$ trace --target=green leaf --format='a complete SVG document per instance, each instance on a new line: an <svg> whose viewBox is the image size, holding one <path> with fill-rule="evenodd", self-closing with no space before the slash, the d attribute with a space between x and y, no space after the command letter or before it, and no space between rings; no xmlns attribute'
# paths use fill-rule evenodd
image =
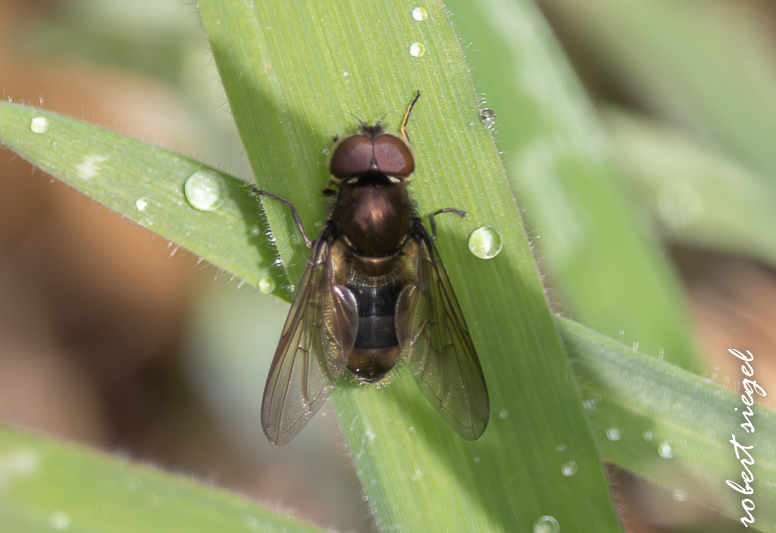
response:
<svg viewBox="0 0 776 533"><path fill-rule="evenodd" d="M609 112L606 116L617 159L643 210L647 212L669 239L700 248L711 248L760 260L776 265L776 215L776 193L765 180L733 160L724 156L677 130L621 112Z"/></svg>
<svg viewBox="0 0 776 533"><path fill-rule="evenodd" d="M428 17L418 22L411 16L415 3L245 1L230 3L202 1L200 9L219 70L247 154L260 187L294 202L309 234L314 238L325 216L320 191L329 179L324 151L331 147L331 135L352 133L359 125L349 112L371 122L388 112L384 125L395 131L416 88L423 93L408 126L418 162L411 189L422 215L443 207L466 208L469 218L440 217L439 249L474 337L489 387L492 414L489 428L481 439L471 444L459 438L429 406L405 371L397 373L385 387L349 385L338 388L333 395L347 441L381 530L442 531L530 530L541 516L552 515L564 527L582 531L613 531L620 527L598 457L571 376L520 221L519 214L489 133L479 120L477 103L459 45L440 2L425 5ZM309 251L302 245L286 206L270 199L262 200L291 280L299 279ZM466 240L473 230L486 224L498 228L504 243L502 254L486 262L467 251ZM579 467L577 475L564 478L561 466L573 457ZM424 44L425 54L415 58L409 51L415 42Z"/></svg>
<svg viewBox="0 0 776 533"><path fill-rule="evenodd" d="M0 141L26 159L123 216L206 259L220 268L254 284L267 277L275 278L278 296L289 298L281 287L287 283L283 269L272 267L278 254L264 234L269 230L264 220L259 217L258 203L251 193L251 187L242 181L180 154L139 141L123 135L47 111L0 101ZM196 173L211 180L219 188L217 209L210 211L195 209L184 194L184 186L189 178Z"/></svg>
<svg viewBox="0 0 776 533"><path fill-rule="evenodd" d="M36 533L50 530L77 533L135 533L140 531L174 533L216 532L220 533L262 531L298 533L323 531L273 510L264 509L249 501L205 485L147 467L112 458L83 448L0 427L0 520L4 531L19 533Z"/></svg>
<svg viewBox="0 0 776 533"><path fill-rule="evenodd" d="M479 90L487 94L488 104L499 114L495 134L507 165L508 174L523 203L542 258L561 296L567 314L609 336L637 344L643 352L656 357L662 352L666 359L695 372L702 368L687 332L691 330L687 306L675 277L663 252L645 239L633 215L633 208L615 181L606 140L593 108L533 2L508 0L451 1L446 4L455 13L456 29L475 44L466 52Z"/></svg>
<svg viewBox="0 0 776 533"><path fill-rule="evenodd" d="M741 445L754 447L748 451L755 462L752 500L756 503L754 530L776 532L776 500L773 496L776 477L776 412L756 404L752 407L755 415L749 417L755 430L751 433L739 426L747 421L742 414L746 408L739 396L705 378L640 353L569 320L558 317L558 323L588 410L588 416L601 451L606 459L675 489L686 492L688 498L709 506L736 520L746 515L741 506L744 496L728 486L725 480L732 480L743 486L741 474L743 467L731 442L732 434ZM763 360L755 352L753 380L764 370ZM754 399L761 399L758 393L753 393ZM740 458L746 459L745 455L739 450Z"/></svg>
<svg viewBox="0 0 776 533"><path fill-rule="evenodd" d="M766 44L770 38L770 28L760 23L755 11L745 8L738 2L712 4L697 0L678 2L671 0L591 0L584 2L560 0L560 9L574 20L574 27L591 52L609 63L609 72L616 73L650 107L671 121L714 141L754 170L773 187L776 170L776 155L772 140L776 135L776 74L770 47Z"/></svg>

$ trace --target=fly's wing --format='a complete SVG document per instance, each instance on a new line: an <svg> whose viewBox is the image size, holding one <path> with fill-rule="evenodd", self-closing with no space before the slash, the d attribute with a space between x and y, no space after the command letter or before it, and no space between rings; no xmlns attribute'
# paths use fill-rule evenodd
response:
<svg viewBox="0 0 776 533"><path fill-rule="evenodd" d="M432 240L419 218L413 224L412 240L405 249L405 253L414 265L416 281L405 288L397 304L397 329L404 354L408 354L409 367L426 398L455 431L469 441L480 437L487 426L489 415L489 400L482 370L465 321L438 253Z"/></svg>
<svg viewBox="0 0 776 533"><path fill-rule="evenodd" d="M357 311L355 301L350 293L335 285L332 258L332 239L325 229L314 246L282 333L269 373L263 397L261 418L263 430L269 441L278 446L288 443L322 406L343 370L343 350L348 352L352 347L357 325Z"/></svg>

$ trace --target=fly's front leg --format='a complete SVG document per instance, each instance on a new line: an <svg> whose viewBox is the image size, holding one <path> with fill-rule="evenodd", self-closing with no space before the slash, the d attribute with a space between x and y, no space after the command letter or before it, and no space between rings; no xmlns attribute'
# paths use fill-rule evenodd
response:
<svg viewBox="0 0 776 533"><path fill-rule="evenodd" d="M330 179L329 181L323 189L322 194L329 197L334 196L337 194L335 190L331 189L332 186L336 185L336 183L334 179Z"/></svg>
<svg viewBox="0 0 776 533"><path fill-rule="evenodd" d="M437 230L436 223L434 217L439 214L444 213L455 213L459 215L463 219L465 219L467 212L453 208L445 208L437 211L428 215L429 220L432 232L432 237L434 241L437 239Z"/></svg>
<svg viewBox="0 0 776 533"><path fill-rule="evenodd" d="M283 202L288 206L292 214L293 219L308 248L312 248L312 243L305 233L300 217L293 203L280 197L254 187L252 192L257 195L264 196Z"/></svg>

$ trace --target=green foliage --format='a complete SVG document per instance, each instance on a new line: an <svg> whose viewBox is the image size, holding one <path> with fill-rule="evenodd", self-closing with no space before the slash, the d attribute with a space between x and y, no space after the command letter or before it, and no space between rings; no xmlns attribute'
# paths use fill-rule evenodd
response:
<svg viewBox="0 0 776 533"><path fill-rule="evenodd" d="M409 126L418 165L411 187L422 215L449 205L468 210L467 220L440 216L440 249L482 361L491 397L491 426L474 444L460 439L428 405L407 371L397 372L385 386L342 385L332 398L378 529L414 531L530 531L543 515L556 518L562 531L620 531L601 464L602 457L688 495L736 520L741 516L740 502L723 481L741 477L728 434L739 425L738 397L681 368L700 369L688 336L687 313L661 251L641 235L628 198L621 192L595 115L539 15L529 2L452 2L457 29L477 44L469 55L478 83L499 115L496 133L510 155L506 175L487 127L479 121L479 107L462 52L441 2L425 6L427 19L414 20L412 2L365 3L252 1L226 3L201 1L202 18L243 143L259 187L295 202L309 236L315 237L326 215L319 191L328 180L326 155L332 135L349 133L358 126L351 113L371 122L386 113L385 126L395 131L416 88L423 93ZM265 198L266 224L246 183L180 155L56 114L0 102L0 141L25 158L117 212L252 284L270 276L277 282L276 296L289 300L285 286L299 279L308 255L285 205ZM213 490L139 466L9 430L0 430L0 522L23 532L63 526L70 531L315 531L310 527ZM636 121L611 121L625 140L614 146L617 159L655 205L666 169L647 166L680 145ZM573 322L551 316L509 183L519 189L530 219L542 232L543 253L575 316L613 337L622 328L651 358ZM718 237L725 220L701 216L677 236L773 260L765 205L759 205L760 216ZM678 158L692 179L713 167L718 182L697 185L706 206L727 196L743 207L750 196L771 197L736 188L736 169L691 149ZM767 495L776 476L776 415L756 407L756 495ZM217 210L197 210L183 191L190 175L208 171L220 189ZM505 246L499 256L487 261L475 258L465 246L470 233L485 224L499 229ZM762 142L745 151L746 133L710 99L715 125L737 129L730 142L764 168L771 162ZM776 500L758 497L756 529L776 532ZM31 128L35 116L47 119L45 131L37 133ZM412 43L423 43L425 54L410 54ZM635 145L657 154L643 161ZM656 359L661 349L677 367ZM272 267L279 254L287 268ZM765 118L757 131L770 131ZM271 227L276 246L265 236Z"/></svg>
<svg viewBox="0 0 776 533"><path fill-rule="evenodd" d="M349 112L372 122L386 112L385 126L395 131L416 88L422 93L408 127L417 159L417 170L412 179L412 192L422 214L450 206L468 209L467 220L441 216L438 245L470 327L488 383L493 415L484 437L472 443L461 440L426 403L410 376L400 371L386 387L342 386L332 395L363 486L381 528L420 531L442 531L531 529L540 516L552 515L561 525L575 523L580 530L611 530L619 527L597 451L588 430L568 363L565 358L523 230L516 205L486 126L480 122L476 98L459 46L441 3L428 4L424 22L412 18L413 3L360 4L264 2L225 6L218 2L200 2L200 9L230 105L259 186L294 202L307 228L325 217L319 191L329 179L323 151L331 146L331 134L347 134L359 126ZM309 251L301 245L286 205L265 198L263 202L291 280L299 278ZM502 254L488 261L475 258L465 246L469 234L483 224L498 228L504 243ZM564 444L579 466L577 475L565 478L560 471L565 457L556 450ZM424 43L425 53L415 58L410 51L414 42ZM584 491L585 501L572 497ZM553 390L551 402L544 393Z"/></svg>

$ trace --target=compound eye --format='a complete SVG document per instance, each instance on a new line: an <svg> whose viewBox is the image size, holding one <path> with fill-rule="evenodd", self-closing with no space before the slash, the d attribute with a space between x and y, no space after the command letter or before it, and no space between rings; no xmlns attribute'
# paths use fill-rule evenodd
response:
<svg viewBox="0 0 776 533"><path fill-rule="evenodd" d="M374 141L374 156L378 169L383 173L390 176L405 177L409 176L414 170L414 159L410 150L406 143L394 136L386 134L381 136Z"/></svg>
<svg viewBox="0 0 776 533"><path fill-rule="evenodd" d="M356 135L343 141L336 149L332 157L330 164L330 173L337 178L342 179L346 179L350 177L359 176L370 170L373 157L373 149L372 142L369 138L360 135Z"/></svg>

